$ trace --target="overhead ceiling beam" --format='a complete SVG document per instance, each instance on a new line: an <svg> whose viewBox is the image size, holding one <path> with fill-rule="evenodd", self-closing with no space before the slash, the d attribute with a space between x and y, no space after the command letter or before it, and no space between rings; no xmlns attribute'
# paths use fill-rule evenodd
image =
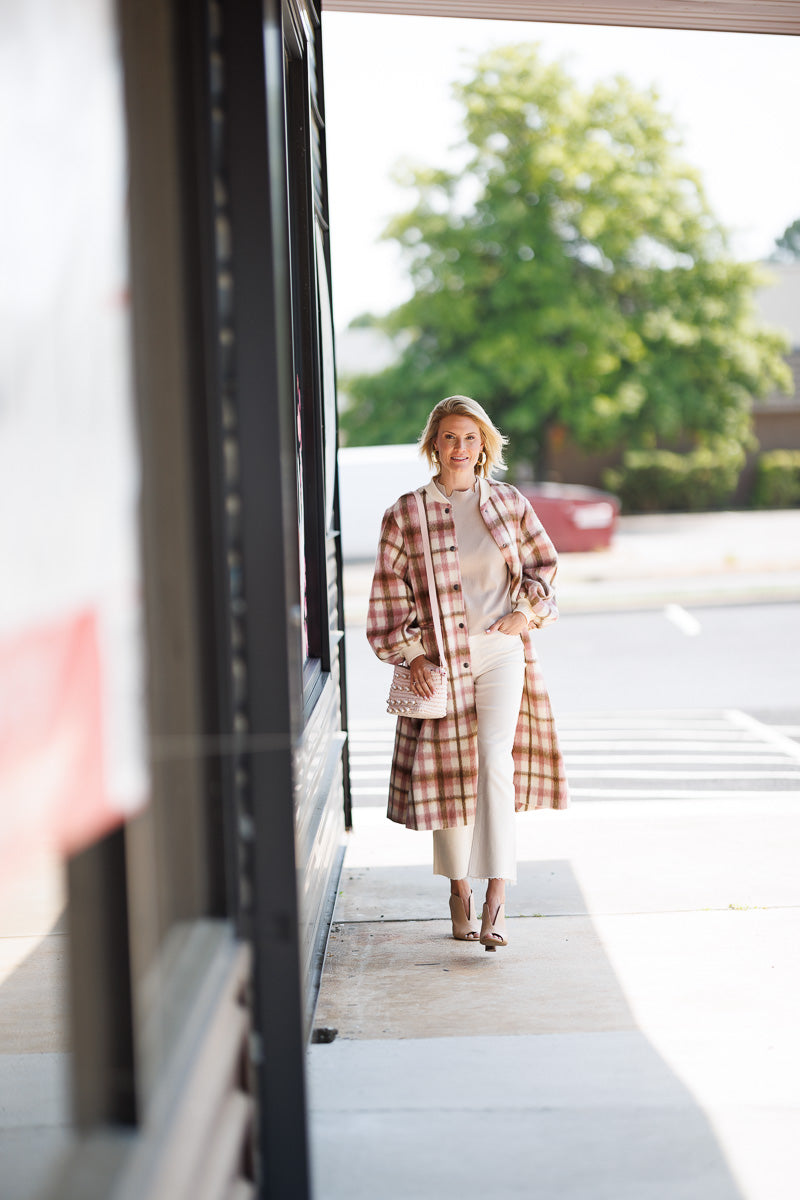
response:
<svg viewBox="0 0 800 1200"><path fill-rule="evenodd" d="M800 0L616 0L615 4L600 0L582 0L576 3L547 3L540 0L322 0L323 11L352 12L458 18L469 18L665 28L800 35Z"/></svg>

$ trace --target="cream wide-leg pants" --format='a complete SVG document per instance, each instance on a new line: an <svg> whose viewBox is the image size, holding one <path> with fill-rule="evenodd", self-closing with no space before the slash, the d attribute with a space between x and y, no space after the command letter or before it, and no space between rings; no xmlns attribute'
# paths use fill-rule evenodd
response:
<svg viewBox="0 0 800 1200"><path fill-rule="evenodd" d="M516 854L513 743L521 702L525 670L524 647L520 637L493 631L470 637L469 642L475 689L478 724L478 771L476 817L474 826L461 826L433 831L434 860L433 872L451 879L470 877L477 879L501 878L511 883L516 882Z"/></svg>

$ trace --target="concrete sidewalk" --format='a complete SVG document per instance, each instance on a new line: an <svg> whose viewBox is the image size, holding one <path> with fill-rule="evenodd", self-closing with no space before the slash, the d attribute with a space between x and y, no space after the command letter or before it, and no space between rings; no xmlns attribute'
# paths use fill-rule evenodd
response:
<svg viewBox="0 0 800 1200"><path fill-rule="evenodd" d="M795 1012L800 986L800 885L795 856L800 837L800 746L790 738L733 711L567 716L567 757L604 754L601 742L637 762L657 734L662 744L650 752L676 790L659 795L644 782L612 796L598 766L596 796L583 778L580 797L566 813L526 814L519 819L519 884L509 892L509 946L493 954L450 938L446 882L431 875L431 835L412 833L387 822L381 807L355 810L315 1024L339 1030L335 1040L309 1049L309 1094L317 1200L485 1200L530 1197L558 1200L796 1200L800 1133L800 1035ZM726 594L740 598L758 578L776 600L800 595L800 513L630 519L608 555L564 556L560 597L581 586L595 605L598 587L616 588L627 566L633 583L653 580L652 603L671 602L670 580L716 581L739 579ZM383 771L390 753L392 720L377 715L354 730L362 758ZM364 603L359 571L349 570L348 614L352 622ZM772 775L768 788L741 782L759 771Z"/></svg>
<svg viewBox="0 0 800 1200"><path fill-rule="evenodd" d="M569 812L520 818L520 882L510 893L509 947L492 954L449 938L445 882L432 878L430 837L389 825L380 809L360 809L348 853L315 1023L339 1030L335 1042L309 1048L311 1123L317 1200L462 1200L534 1196L570 1200L796 1200L800 1108L800 1038L795 1011L800 985L800 892L795 858L800 830L800 791L753 802L742 798L634 803L627 799L576 802Z"/></svg>

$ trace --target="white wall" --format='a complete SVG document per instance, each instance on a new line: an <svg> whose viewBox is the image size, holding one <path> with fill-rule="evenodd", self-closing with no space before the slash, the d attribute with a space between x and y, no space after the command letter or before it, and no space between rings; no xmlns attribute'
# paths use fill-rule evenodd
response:
<svg viewBox="0 0 800 1200"><path fill-rule="evenodd" d="M760 317L766 324L779 328L787 334L793 349L800 347L800 263L787 263L765 262L763 266L771 281L756 293L757 310Z"/></svg>

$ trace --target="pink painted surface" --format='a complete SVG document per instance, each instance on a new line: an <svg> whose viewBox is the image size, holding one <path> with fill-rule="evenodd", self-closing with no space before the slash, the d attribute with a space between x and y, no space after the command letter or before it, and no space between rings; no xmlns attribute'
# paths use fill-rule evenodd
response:
<svg viewBox="0 0 800 1200"><path fill-rule="evenodd" d="M102 685L96 615L86 610L49 625L32 628L0 640L0 874L12 870L30 854L45 847L66 855L96 839L122 819L108 802L103 768Z"/></svg>

